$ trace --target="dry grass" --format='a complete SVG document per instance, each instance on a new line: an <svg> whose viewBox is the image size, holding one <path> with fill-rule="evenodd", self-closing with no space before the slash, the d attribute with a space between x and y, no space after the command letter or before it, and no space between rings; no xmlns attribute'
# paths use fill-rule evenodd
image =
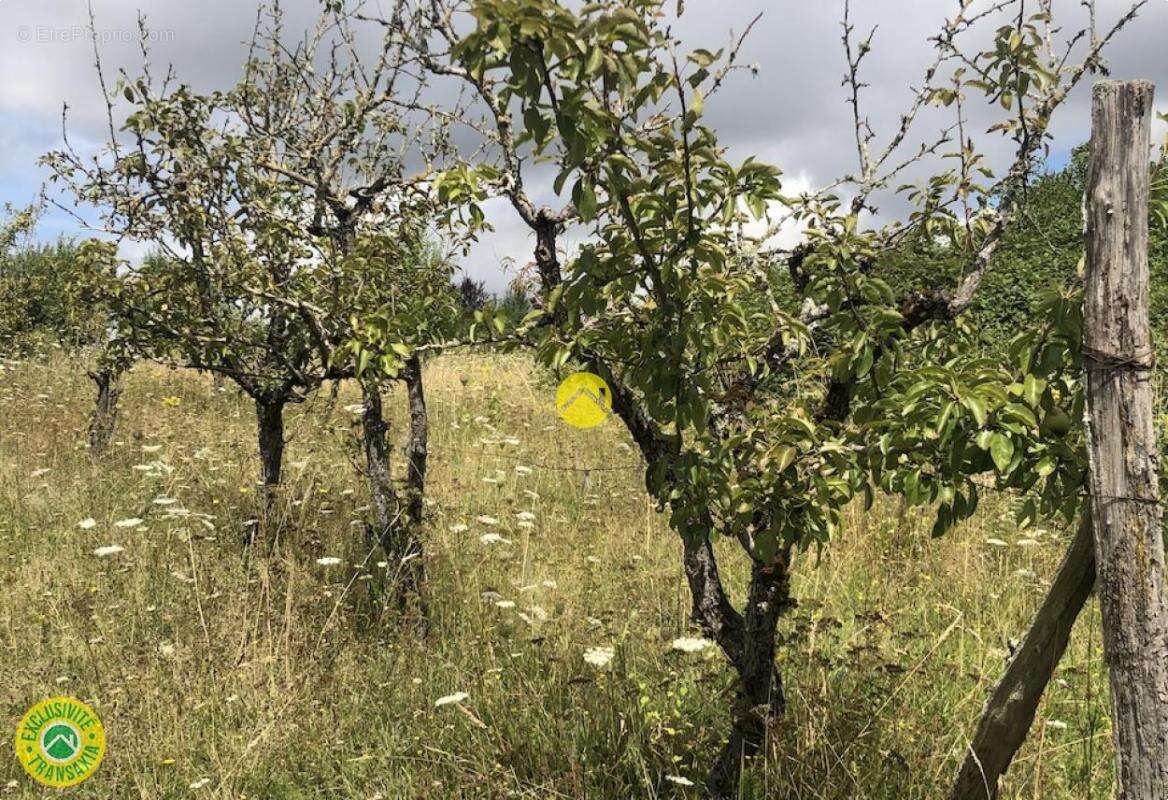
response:
<svg viewBox="0 0 1168 800"><path fill-rule="evenodd" d="M587 434L558 425L551 408L552 385L520 357L460 356L427 367L432 423L431 522L426 536L430 627L423 633L384 608L385 573L358 526L365 494L352 469L352 395L346 387L334 409L323 396L291 413L283 505L287 531L270 555L247 558L240 541L255 507L254 434L249 403L199 376L140 366L127 381L117 447L97 461L81 445L91 391L80 370L62 359L8 366L0 375L0 695L9 732L27 707L47 695L72 694L92 702L104 719L110 750L97 776L70 793L77 798L557 798L696 797L698 792L665 777L700 778L724 728L731 675L716 652L684 653L670 648L673 638L691 634L676 541L642 492L636 456L615 424ZM801 558L796 589L802 605L784 621L782 659L791 706L764 761L751 768L743 796L817 799L941 797L981 705L1055 566L1067 536L1063 530L1028 536L1013 529L1005 499L943 541L930 541L927 522L888 503L868 513L854 510L844 535L821 556ZM1082 619L1028 744L1009 777L1005 798L1107 798L1111 790L1109 727L1095 608ZM58 796L29 782L12 756L0 760L0 798ZM582 657L592 647L615 648L609 666L596 669ZM727 547L723 571L739 581L741 564ZM436 708L436 700L459 691L468 699ZM103 558L92 551L114 543L125 550ZM401 420L401 393L387 403ZM139 527L116 527L128 517L145 520Z"/></svg>

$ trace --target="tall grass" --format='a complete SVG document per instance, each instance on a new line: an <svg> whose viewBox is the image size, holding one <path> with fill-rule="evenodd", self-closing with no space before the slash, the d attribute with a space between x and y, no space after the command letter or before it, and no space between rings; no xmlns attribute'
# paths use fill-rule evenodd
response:
<svg viewBox="0 0 1168 800"><path fill-rule="evenodd" d="M426 537L428 626L406 625L385 602L386 569L360 529L365 493L352 467L356 393L344 386L334 407L324 393L290 413L281 539L247 554L240 543L254 513L257 471L251 406L230 389L189 373L140 365L127 380L117 443L103 460L93 460L82 444L91 391L82 371L59 357L5 365L0 384L0 696L9 732L29 705L49 695L71 694L90 701L104 719L110 749L96 777L69 792L77 798L691 798L726 726L732 674L713 647L693 654L673 648L675 638L693 636L677 541L644 494L636 454L617 424L582 433L557 423L552 406L553 385L521 357L463 355L427 364L433 466ZM801 605L782 622L781 660L790 705L765 754L748 772L744 797L831 799L941 797L989 690L1040 598L1068 537L1066 530L1017 531L1003 497L943 541L929 540L929 521L891 501L850 513L843 534L822 553L800 558L795 590ZM1005 798L1107 798L1113 785L1106 689L1095 607L1088 608L1004 790ZM12 755L0 760L0 798L57 796L28 780ZM727 546L722 567L741 598L743 565ZM399 440L404 439L404 396L387 398ZM590 648L613 648L613 659L600 668L583 659ZM93 554L107 544L125 548L110 557ZM467 699L436 706L437 700L459 693Z"/></svg>

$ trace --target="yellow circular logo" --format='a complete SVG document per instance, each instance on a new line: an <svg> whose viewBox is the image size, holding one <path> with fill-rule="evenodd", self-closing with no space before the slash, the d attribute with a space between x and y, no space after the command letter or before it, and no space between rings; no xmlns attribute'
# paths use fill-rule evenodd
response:
<svg viewBox="0 0 1168 800"><path fill-rule="evenodd" d="M100 720L92 708L77 699L69 697L57 697L40 702L29 709L18 725L15 738L15 749L19 761L33 779L45 785L61 788L75 785L91 777L97 769L105 753L106 745L104 729Z"/></svg>
<svg viewBox="0 0 1168 800"><path fill-rule="evenodd" d="M569 376L560 384L556 394L556 407L561 418L571 426L582 429L592 428L604 422L611 413L612 403L612 393L605 381L597 375L586 372L579 372Z"/></svg>

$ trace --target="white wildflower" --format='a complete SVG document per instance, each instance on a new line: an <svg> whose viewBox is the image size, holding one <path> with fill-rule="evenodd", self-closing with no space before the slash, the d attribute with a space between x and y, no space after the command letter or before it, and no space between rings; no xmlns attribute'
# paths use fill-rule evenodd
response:
<svg viewBox="0 0 1168 800"><path fill-rule="evenodd" d="M512 541L496 533L487 533L480 536L480 542L485 545L504 544L510 545Z"/></svg>
<svg viewBox="0 0 1168 800"><path fill-rule="evenodd" d="M479 523L486 525L499 525L499 519L488 515L480 515L476 518Z"/></svg>
<svg viewBox="0 0 1168 800"><path fill-rule="evenodd" d="M469 529L468 525L462 523L458 523L449 527L449 531L453 533L461 533L465 532Z"/></svg>
<svg viewBox="0 0 1168 800"><path fill-rule="evenodd" d="M98 524L94 518L87 518L82 520L78 523L78 527L84 530L89 530L95 527Z"/></svg>
<svg viewBox="0 0 1168 800"><path fill-rule="evenodd" d="M526 476L531 475L533 471L532 468L524 465L517 465L514 469L515 473L521 476Z"/></svg>
<svg viewBox="0 0 1168 800"><path fill-rule="evenodd" d="M704 638L694 637L680 637L673 640L672 645L673 649L688 653L696 653L705 649L713 644L710 640Z"/></svg>
<svg viewBox="0 0 1168 800"><path fill-rule="evenodd" d="M681 786L690 787L695 786L694 782L682 776L672 775L666 775L665 779L673 783Z"/></svg>
<svg viewBox="0 0 1168 800"><path fill-rule="evenodd" d="M125 519L119 520L114 523L115 526L121 528L134 528L142 525L144 521L140 518L127 518Z"/></svg>
<svg viewBox="0 0 1168 800"><path fill-rule="evenodd" d="M523 521L533 521L535 518L535 514L529 511L523 511L516 514L516 519Z"/></svg>
<svg viewBox="0 0 1168 800"><path fill-rule="evenodd" d="M1068 723L1058 720L1047 720L1045 725L1056 730L1066 730L1068 727Z"/></svg>
<svg viewBox="0 0 1168 800"><path fill-rule="evenodd" d="M514 601L506 600L499 600L495 602L496 607L506 610L515 608L516 605Z"/></svg>
<svg viewBox="0 0 1168 800"><path fill-rule="evenodd" d="M343 410L351 414L362 414L364 411L364 404L352 404L344 407Z"/></svg>
<svg viewBox="0 0 1168 800"><path fill-rule="evenodd" d="M41 468L34 471L30 474L30 478L37 478L42 476L52 471L51 468Z"/></svg>
<svg viewBox="0 0 1168 800"><path fill-rule="evenodd" d="M156 453L162 450L163 446L161 445L143 445L141 448L141 452L149 454Z"/></svg>
<svg viewBox="0 0 1168 800"><path fill-rule="evenodd" d="M316 564L323 566L334 566L341 563L341 559L336 557L321 557L316 560Z"/></svg>
<svg viewBox="0 0 1168 800"><path fill-rule="evenodd" d="M986 540L986 544L995 547L1005 547L1009 544L1003 540L996 538L990 538Z"/></svg>
<svg viewBox="0 0 1168 800"><path fill-rule="evenodd" d="M456 704L460 704L469 698L469 694L465 692L458 692L439 698L435 703L435 708L439 708L447 705Z"/></svg>
<svg viewBox="0 0 1168 800"><path fill-rule="evenodd" d="M119 545L114 544L100 547L93 551L93 555L100 557L108 557L123 552L124 548Z"/></svg>
<svg viewBox="0 0 1168 800"><path fill-rule="evenodd" d="M205 777L191 783L188 789L195 790L201 789L207 786L211 783L211 779Z"/></svg>
<svg viewBox="0 0 1168 800"><path fill-rule="evenodd" d="M615 652L614 647L593 647L587 649L584 653L583 657L586 662L597 668L603 668L613 659Z"/></svg>

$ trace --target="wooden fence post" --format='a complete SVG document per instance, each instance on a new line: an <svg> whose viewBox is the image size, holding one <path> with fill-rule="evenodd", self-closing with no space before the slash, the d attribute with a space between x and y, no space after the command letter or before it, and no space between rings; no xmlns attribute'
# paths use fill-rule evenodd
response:
<svg viewBox="0 0 1168 800"><path fill-rule="evenodd" d="M1149 325L1148 205L1153 88L1151 83L1103 81L1094 86L1090 174L1086 196L1087 268L1085 286L1083 350L1086 388L1089 484L1105 654L1109 669L1120 800L1165 800L1168 796L1168 607L1165 602L1164 547L1162 540L1150 371L1154 361Z"/></svg>

